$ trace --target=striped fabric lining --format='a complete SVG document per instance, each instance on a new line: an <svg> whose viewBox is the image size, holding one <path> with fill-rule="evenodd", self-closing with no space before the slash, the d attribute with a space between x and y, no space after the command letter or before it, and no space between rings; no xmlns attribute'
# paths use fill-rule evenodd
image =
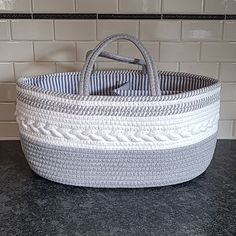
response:
<svg viewBox="0 0 236 236"><path fill-rule="evenodd" d="M99 71L92 75L90 85L90 95L117 96L150 96L149 86L149 82L146 74L142 74L140 70L132 73L128 73L131 71L113 71L108 73L101 71ZM187 77L186 74L176 73L172 73L160 72L159 74L161 81L161 87L162 95L169 95L178 94L184 92L191 91L209 86L215 83L215 80L206 79L206 77L198 76L192 77ZM79 87L80 73L62 73L33 77L25 81L29 85L35 86L49 91L57 92L65 94L79 94Z"/></svg>

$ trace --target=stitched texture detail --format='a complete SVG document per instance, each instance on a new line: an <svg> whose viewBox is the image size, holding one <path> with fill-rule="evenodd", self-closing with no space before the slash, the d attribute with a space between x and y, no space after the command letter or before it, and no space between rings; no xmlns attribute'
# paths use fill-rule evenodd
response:
<svg viewBox="0 0 236 236"><path fill-rule="evenodd" d="M162 106L157 103L155 107L150 107L146 106L138 107L106 106L90 105L92 106L83 106L66 104L66 105L61 102L57 101L52 101L27 95L21 92L17 92L17 99L23 103L24 103L37 108L70 114L82 115L97 116L107 115L112 116L160 116L184 113L199 109L206 106L211 104L219 100L219 96L220 96L219 92L207 97L202 98L197 100L197 99L191 102L179 104L174 105Z"/></svg>
<svg viewBox="0 0 236 236"><path fill-rule="evenodd" d="M41 176L60 183L72 185L96 187L127 187L131 188L142 187L149 187L175 184L187 181L196 177L206 170L212 158L216 141L216 134L213 135L201 142L196 143L192 145L181 148L149 151L146 150L134 151L121 150L117 151L97 150L74 148L66 148L59 146L35 142L23 136L21 138L23 150L32 169Z"/></svg>

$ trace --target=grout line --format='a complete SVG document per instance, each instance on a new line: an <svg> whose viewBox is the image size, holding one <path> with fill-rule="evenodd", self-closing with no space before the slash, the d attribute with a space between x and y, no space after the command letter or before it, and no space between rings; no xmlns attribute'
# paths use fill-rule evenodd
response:
<svg viewBox="0 0 236 236"><path fill-rule="evenodd" d="M16 73L15 62L12 63L13 69L14 81L15 83L17 78L16 77Z"/></svg>
<svg viewBox="0 0 236 236"><path fill-rule="evenodd" d="M35 12L31 11L26 13L12 13L14 12L6 13L0 13L0 18L3 19L42 19L40 20L47 19L65 19L63 20L75 19L79 20L86 19L95 19L97 15L101 19L105 19L136 20L142 19L145 20L151 19L156 20L168 19L169 20L210 20L214 21L225 20L236 20L236 14L227 14L229 15L221 14L184 14L176 13L178 14L170 13L171 14L165 13L122 13L88 13L76 12L74 11L70 13L66 12L52 12L48 13L42 12Z"/></svg>
<svg viewBox="0 0 236 236"><path fill-rule="evenodd" d="M35 6L34 1L35 0L31 0L31 12L33 15L34 9L35 7L33 6Z"/></svg>
<svg viewBox="0 0 236 236"><path fill-rule="evenodd" d="M16 102L14 101L2 101L1 100L0 105L12 105Z"/></svg>
<svg viewBox="0 0 236 236"><path fill-rule="evenodd" d="M224 62L218 61L204 61L200 60L202 61L193 60L189 60L187 61L161 61L164 63L179 63L177 62L184 63L214 63L212 64L220 63L231 64L235 64L235 61L222 61ZM6 60L2 60L1 62L0 60L0 64L11 63L13 63L13 61ZM28 60L28 61L23 60L21 61L14 61L14 63L28 63L33 62ZM45 63L43 62L47 63L51 63L55 61L36 61L38 62ZM236 81L223 81L225 82L232 83L236 83ZM59 62L74 62L72 61L65 61L61 60L63 61L56 61ZM40 41L32 41L35 42L42 42ZM52 41L47 41L50 42ZM75 42L74 40L73 42ZM161 43L163 43L162 41Z"/></svg>
<svg viewBox="0 0 236 236"><path fill-rule="evenodd" d="M33 57L33 61L35 64L36 60L35 49L35 41L32 41Z"/></svg>
<svg viewBox="0 0 236 236"><path fill-rule="evenodd" d="M34 0L31 0L31 11L33 14L34 6Z"/></svg>
<svg viewBox="0 0 236 236"><path fill-rule="evenodd" d="M118 48L119 42L117 40L116 45L116 54L120 54L118 52Z"/></svg>
<svg viewBox="0 0 236 236"><path fill-rule="evenodd" d="M220 82L220 76L221 64L222 63L218 62L217 73L217 78Z"/></svg>
<svg viewBox="0 0 236 236"><path fill-rule="evenodd" d="M180 24L180 41L182 41L183 35L183 21L181 19Z"/></svg>
<svg viewBox="0 0 236 236"><path fill-rule="evenodd" d="M201 8L201 12L204 13L205 11L205 0L202 0Z"/></svg>
<svg viewBox="0 0 236 236"><path fill-rule="evenodd" d="M6 137L2 136L4 137L0 136L0 141L19 141L20 139L20 137L13 137L15 136L11 137ZM3 122L6 123L10 123L8 122ZM14 124L16 123L18 122L14 122Z"/></svg>
<svg viewBox="0 0 236 236"><path fill-rule="evenodd" d="M57 68L57 62L55 62L51 64L55 65L54 66L55 73L58 73Z"/></svg>
<svg viewBox="0 0 236 236"><path fill-rule="evenodd" d="M199 55L198 62L201 62L202 50L202 42L200 42L200 46L199 50L200 48Z"/></svg>
<svg viewBox="0 0 236 236"><path fill-rule="evenodd" d="M79 62L78 61L78 47L77 49L78 45L78 42L77 41L73 42L75 43L75 49L76 53L75 58L75 63Z"/></svg>
<svg viewBox="0 0 236 236"><path fill-rule="evenodd" d="M138 24L138 39L140 39L140 31L141 21L139 19Z"/></svg>
<svg viewBox="0 0 236 236"><path fill-rule="evenodd" d="M226 21L224 19L221 24L221 40L223 41L224 34L225 24Z"/></svg>
<svg viewBox="0 0 236 236"><path fill-rule="evenodd" d="M9 20L9 24L10 36L10 41L13 41L13 37L12 28L12 20Z"/></svg>
<svg viewBox="0 0 236 236"><path fill-rule="evenodd" d="M234 130L234 125L235 121L233 119L232 121L232 125L231 134L231 138L233 138Z"/></svg>
<svg viewBox="0 0 236 236"><path fill-rule="evenodd" d="M73 3L74 11L75 12L77 12L77 9L79 12L79 9L77 5L79 3L75 0L74 1L74 5Z"/></svg>
<svg viewBox="0 0 236 236"><path fill-rule="evenodd" d="M53 27L53 41L57 40L56 39L56 29L55 24L56 24L55 20L52 21Z"/></svg>
<svg viewBox="0 0 236 236"><path fill-rule="evenodd" d="M161 3L160 10L161 14L163 14L163 7L164 3L163 5L163 0L160 0L160 5Z"/></svg>
<svg viewBox="0 0 236 236"><path fill-rule="evenodd" d="M236 86L236 81L221 81L222 84L235 84Z"/></svg>
<svg viewBox="0 0 236 236"><path fill-rule="evenodd" d="M98 41L98 21L99 23L98 12L96 15L95 29L95 37L96 35L95 40Z"/></svg>
<svg viewBox="0 0 236 236"><path fill-rule="evenodd" d="M236 136L233 135L236 133L236 120L233 120L233 124L232 135L233 138L236 138Z"/></svg>
<svg viewBox="0 0 236 236"><path fill-rule="evenodd" d="M119 0L115 0L117 1L117 10L119 14L120 11L120 4Z"/></svg>
<svg viewBox="0 0 236 236"><path fill-rule="evenodd" d="M120 41L118 39L117 44L117 54L120 55Z"/></svg>

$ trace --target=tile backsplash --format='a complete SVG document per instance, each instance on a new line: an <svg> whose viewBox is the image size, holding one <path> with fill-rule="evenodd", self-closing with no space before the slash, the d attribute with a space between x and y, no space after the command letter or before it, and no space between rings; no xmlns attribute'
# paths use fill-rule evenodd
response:
<svg viewBox="0 0 236 236"><path fill-rule="evenodd" d="M0 139L18 139L18 132L14 114L16 97L15 92L15 81L19 76L45 74L59 72L81 70L87 51L93 49L98 42L111 34L121 32L128 33L140 38L151 53L160 70L181 71L209 76L222 81L221 102L221 113L219 131L219 138L236 138L236 19L214 20L189 20L178 18L172 20L156 19L139 19L138 15L132 18L132 14L140 13L145 14L158 13L169 14L236 14L236 0L230 0L94 0L16 0L8 1L0 0L0 133ZM121 19L53 19L49 16L44 19L7 19L1 15L5 13L114 13L129 13L131 18ZM133 57L141 57L133 46L126 42L121 41L111 44L107 50L111 52ZM97 62L97 69L132 68L136 67L125 64L112 62L105 59L99 58Z"/></svg>
<svg viewBox="0 0 236 236"><path fill-rule="evenodd" d="M0 10L14 12L80 12L111 13L135 13L139 12L146 13L157 13L161 12L174 13L194 13L229 14L235 14L236 10L236 5L235 0L0 0Z"/></svg>

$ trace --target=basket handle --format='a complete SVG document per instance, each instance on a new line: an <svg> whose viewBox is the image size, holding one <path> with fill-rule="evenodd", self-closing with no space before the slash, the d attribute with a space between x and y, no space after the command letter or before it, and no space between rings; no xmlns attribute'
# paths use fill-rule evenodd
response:
<svg viewBox="0 0 236 236"><path fill-rule="evenodd" d="M142 72L143 74L146 73L146 64L144 60L143 59L133 58L128 57L115 54L105 51L104 51L100 53L99 57L105 58L117 61L119 62L131 64L138 65L142 66ZM89 50L86 54L86 61L88 57L92 52L92 50ZM92 73L94 73L96 69L94 64Z"/></svg>
<svg viewBox="0 0 236 236"><path fill-rule="evenodd" d="M99 43L88 57L82 70L81 75L79 87L79 91L80 95L84 95L88 97L89 93L90 80L93 69L93 67L97 58L104 50L108 45L114 41L121 40L119 39L126 40L127 40L131 42L139 49L141 53L144 58L148 76L150 83L151 95L154 96L161 95L160 86L160 81L158 77L158 73L154 62L150 54L146 48L144 47L143 43L136 38L130 35L126 34L116 34L111 36L110 36L105 39Z"/></svg>
<svg viewBox="0 0 236 236"><path fill-rule="evenodd" d="M139 65L143 67L147 66L146 65L145 61L143 59L133 58L128 57L115 54L105 51L104 51L99 54L99 57L115 60L115 61L127 63L132 64ZM94 50L89 50L86 54L86 60L89 56L93 51Z"/></svg>

